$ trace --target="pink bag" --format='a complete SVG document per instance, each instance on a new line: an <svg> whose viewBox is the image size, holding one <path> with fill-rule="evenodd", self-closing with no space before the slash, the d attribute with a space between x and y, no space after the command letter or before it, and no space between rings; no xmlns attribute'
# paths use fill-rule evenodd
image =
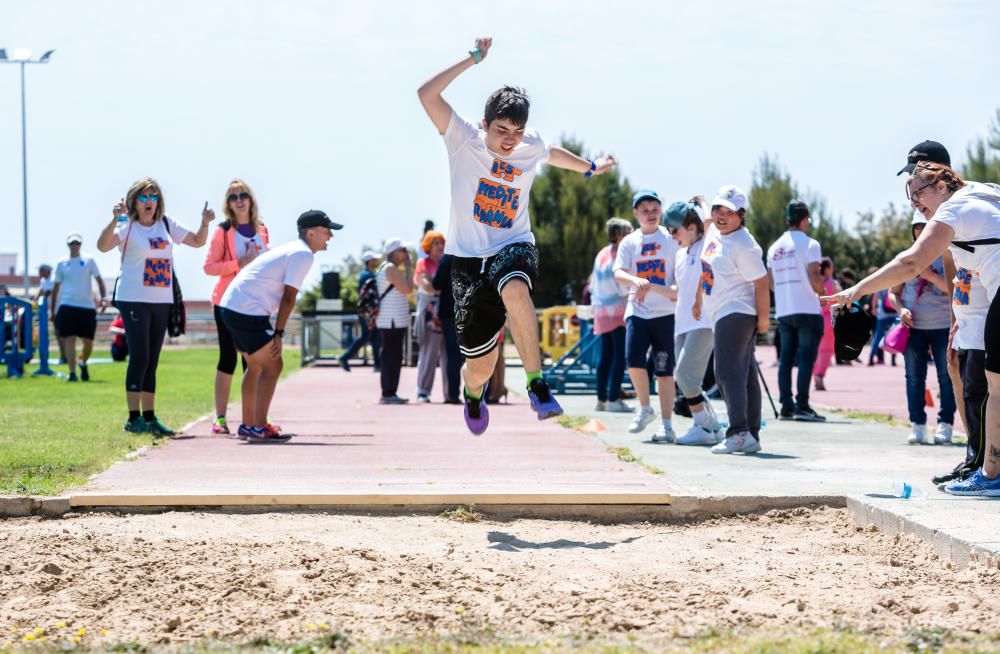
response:
<svg viewBox="0 0 1000 654"><path fill-rule="evenodd" d="M904 354L906 349L910 333L910 328L900 323L892 327L884 338L881 348L884 351L893 354Z"/></svg>

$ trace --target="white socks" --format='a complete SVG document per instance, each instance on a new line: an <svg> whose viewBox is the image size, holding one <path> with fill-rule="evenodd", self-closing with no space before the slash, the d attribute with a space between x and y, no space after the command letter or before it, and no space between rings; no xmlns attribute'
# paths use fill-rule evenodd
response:
<svg viewBox="0 0 1000 654"><path fill-rule="evenodd" d="M693 412L692 415L695 425L704 426L708 421L708 413L703 409Z"/></svg>

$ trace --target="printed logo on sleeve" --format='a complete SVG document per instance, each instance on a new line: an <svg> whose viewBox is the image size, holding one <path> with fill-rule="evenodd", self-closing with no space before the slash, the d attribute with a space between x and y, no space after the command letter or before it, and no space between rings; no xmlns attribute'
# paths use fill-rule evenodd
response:
<svg viewBox="0 0 1000 654"><path fill-rule="evenodd" d="M714 272L711 265L702 259L702 273L700 279L700 284L705 295L711 296L714 285Z"/></svg>
<svg viewBox="0 0 1000 654"><path fill-rule="evenodd" d="M161 237L148 238L151 251L152 250L162 250L166 249L168 244L167 240Z"/></svg>
<svg viewBox="0 0 1000 654"><path fill-rule="evenodd" d="M970 295L973 272L966 268L962 267L956 273L954 280L953 304L957 306L968 306L970 302Z"/></svg>
<svg viewBox="0 0 1000 654"><path fill-rule="evenodd" d="M143 281L144 286L151 287L167 288L171 287L171 260L164 258L147 258L145 262Z"/></svg>

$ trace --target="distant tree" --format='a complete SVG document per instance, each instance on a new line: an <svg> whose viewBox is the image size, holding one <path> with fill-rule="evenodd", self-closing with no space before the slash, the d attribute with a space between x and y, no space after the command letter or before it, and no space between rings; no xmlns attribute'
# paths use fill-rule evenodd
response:
<svg viewBox="0 0 1000 654"><path fill-rule="evenodd" d="M530 197L530 215L540 259L540 271L534 294L536 306L542 307L566 303L567 289L576 300L592 269L594 257L606 243L604 226L608 218L618 216L631 220L631 197L633 190L627 180L616 170L589 179L578 173L545 165L535 178ZM570 139L563 139L561 146L583 156L594 158L584 152L584 144Z"/></svg>
<svg viewBox="0 0 1000 654"><path fill-rule="evenodd" d="M748 199L749 206L746 226L765 252L778 237L787 230L786 209L789 202L794 199L800 199L798 191L788 172L781 167L776 158L764 153L752 175L752 183Z"/></svg>
<svg viewBox="0 0 1000 654"><path fill-rule="evenodd" d="M973 145L968 148L966 154L967 162L961 171L964 178L975 181L1000 183L1000 109L998 109L990 125L987 139L978 138Z"/></svg>

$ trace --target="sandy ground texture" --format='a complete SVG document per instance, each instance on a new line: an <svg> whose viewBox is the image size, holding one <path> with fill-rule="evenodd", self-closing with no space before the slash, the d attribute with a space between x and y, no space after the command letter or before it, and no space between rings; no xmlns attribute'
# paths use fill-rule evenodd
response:
<svg viewBox="0 0 1000 654"><path fill-rule="evenodd" d="M918 628L945 627L964 634L1000 633L1000 571L974 567L956 572L918 539L887 536L855 526L844 510L821 508L686 524L605 525L541 520L458 522L442 517L363 517L309 513L257 515L185 512L150 515L82 514L59 520L15 519L0 522L0 645L28 640L81 638L90 643L181 643L208 637L243 643L263 636L275 640L306 638L318 630L337 630L357 639L379 639L478 629L522 637L582 634L629 634L640 642L703 632L707 629L833 626L897 635Z"/></svg>

